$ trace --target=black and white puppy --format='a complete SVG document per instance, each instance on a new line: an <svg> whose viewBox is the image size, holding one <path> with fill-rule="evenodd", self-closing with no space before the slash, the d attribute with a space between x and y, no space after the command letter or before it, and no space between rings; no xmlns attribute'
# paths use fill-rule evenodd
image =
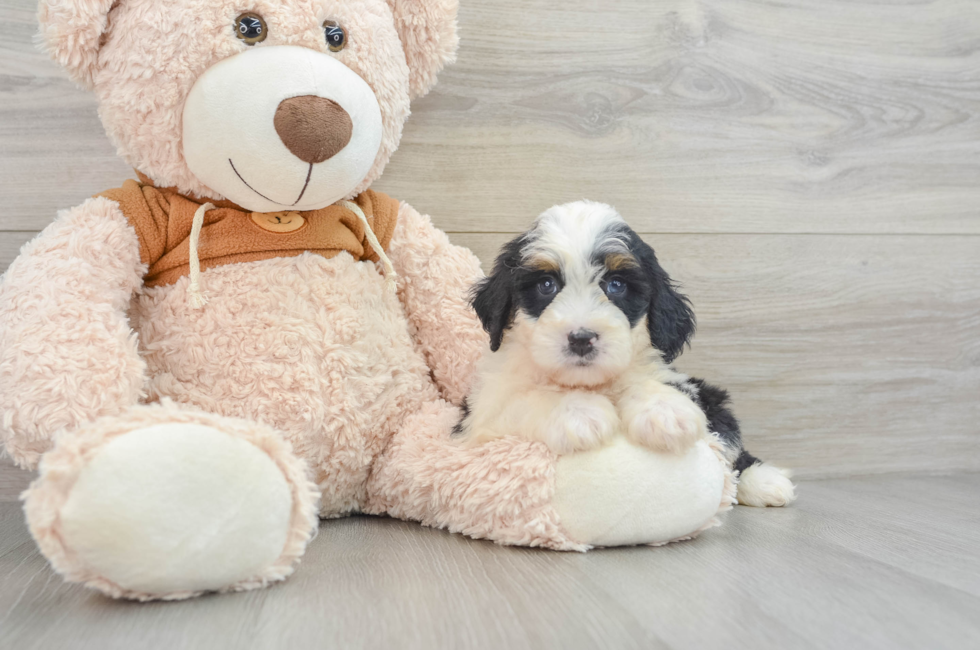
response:
<svg viewBox="0 0 980 650"><path fill-rule="evenodd" d="M695 319L689 302L660 265L652 248L640 239L613 208L605 204L583 201L553 207L540 216L529 231L505 245L490 275L474 288L472 303L490 337L490 352L482 361L455 434L464 445L475 445L503 436L516 435L543 442L558 454L596 448L618 433L653 450L681 452L712 432L725 443L730 461L739 472L738 502L755 506L782 506L794 500L794 487L786 471L760 461L743 449L738 422L728 406L727 391L677 372L669 365L681 352L695 331Z"/></svg>

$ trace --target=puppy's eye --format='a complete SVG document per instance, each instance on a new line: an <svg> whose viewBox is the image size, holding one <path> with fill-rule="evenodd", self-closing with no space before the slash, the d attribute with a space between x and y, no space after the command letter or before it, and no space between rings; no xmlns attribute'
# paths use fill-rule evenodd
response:
<svg viewBox="0 0 980 650"><path fill-rule="evenodd" d="M623 294L626 292L627 286L625 282L618 278L612 278L606 282L604 289L607 295L612 296L618 296Z"/></svg>
<svg viewBox="0 0 980 650"><path fill-rule="evenodd" d="M330 51L337 52L343 50L346 45L347 39L346 32L340 24L332 20L325 20L323 25L326 42Z"/></svg>
<svg viewBox="0 0 980 650"><path fill-rule="evenodd" d="M267 29L265 21L256 13L247 12L240 15L235 22L235 32L237 37L242 40L248 45L252 45L264 41L267 36Z"/></svg>
<svg viewBox="0 0 980 650"><path fill-rule="evenodd" d="M556 280L550 276L541 279L537 284L537 291L543 295L552 295L556 293L558 289L558 285Z"/></svg>

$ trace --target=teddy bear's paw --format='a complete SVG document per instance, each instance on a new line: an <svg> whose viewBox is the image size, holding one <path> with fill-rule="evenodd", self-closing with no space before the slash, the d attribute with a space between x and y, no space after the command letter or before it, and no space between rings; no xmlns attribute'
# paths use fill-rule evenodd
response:
<svg viewBox="0 0 980 650"><path fill-rule="evenodd" d="M593 393L573 392L564 395L547 423L544 442L556 453L563 454L592 449L602 446L619 428L619 417L613 404L608 398Z"/></svg>
<svg viewBox="0 0 980 650"><path fill-rule="evenodd" d="M791 472L766 463L759 462L752 465L744 470L740 475L737 490L737 499L740 505L759 507L778 507L785 506L793 502L796 498L795 487L790 479Z"/></svg>
<svg viewBox="0 0 980 650"><path fill-rule="evenodd" d="M293 487L275 460L263 449L242 437L205 424L184 422L153 425L116 436L98 449L79 473L58 513L44 512L44 502L53 503L43 475L27 496L28 518L40 521L55 513L60 523L58 550L41 545L54 565L70 579L85 582L112 595L139 599L180 598L207 591L251 588L283 577L291 571L291 561L282 566L287 543L294 544Z"/></svg>
<svg viewBox="0 0 980 650"><path fill-rule="evenodd" d="M629 438L635 442L656 451L681 452L689 448L698 440L703 438L707 431L707 421L705 415L691 400L684 396L664 395L654 395L630 408L624 409L624 417L627 422L627 433Z"/></svg>
<svg viewBox="0 0 980 650"><path fill-rule="evenodd" d="M690 537L711 526L717 514L730 506L724 496L729 469L705 439L679 454L656 452L627 440L625 436L617 436L602 448L587 452L559 457L556 463L553 503L563 528L571 538L577 542L594 546L614 546L644 544L660 544Z"/></svg>

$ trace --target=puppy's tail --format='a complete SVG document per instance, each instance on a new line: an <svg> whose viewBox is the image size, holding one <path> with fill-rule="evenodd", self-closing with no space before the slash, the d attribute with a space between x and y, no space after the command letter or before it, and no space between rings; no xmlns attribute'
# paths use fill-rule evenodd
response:
<svg viewBox="0 0 980 650"><path fill-rule="evenodd" d="M737 494L737 501L743 505L759 507L776 507L788 505L796 499L795 486L790 479L791 472L766 463L755 457L743 448L732 467L739 472L739 480Z"/></svg>
<svg viewBox="0 0 980 650"><path fill-rule="evenodd" d="M747 450L743 449L733 464L733 469L737 471L741 474L748 468L754 464L763 462L761 460L751 454Z"/></svg>

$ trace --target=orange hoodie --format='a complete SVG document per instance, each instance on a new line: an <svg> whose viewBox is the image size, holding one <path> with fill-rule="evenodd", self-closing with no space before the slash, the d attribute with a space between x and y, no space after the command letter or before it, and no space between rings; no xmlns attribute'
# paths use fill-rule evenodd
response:
<svg viewBox="0 0 980 650"><path fill-rule="evenodd" d="M229 201L213 201L215 208L206 212L198 249L202 269L233 263L299 255L304 252L316 253L330 258L345 250L357 260L377 261L379 257L367 241L364 227L355 213L344 207L335 204L319 210L301 212L251 213ZM140 174L140 181L128 180L119 188L99 194L116 202L139 237L141 261L150 267L143 281L148 286L169 285L189 272L189 242L194 214L204 201L179 194L174 188L156 188L146 176ZM365 214L382 248L386 250L396 226L399 202L382 193L366 190L353 200Z"/></svg>

